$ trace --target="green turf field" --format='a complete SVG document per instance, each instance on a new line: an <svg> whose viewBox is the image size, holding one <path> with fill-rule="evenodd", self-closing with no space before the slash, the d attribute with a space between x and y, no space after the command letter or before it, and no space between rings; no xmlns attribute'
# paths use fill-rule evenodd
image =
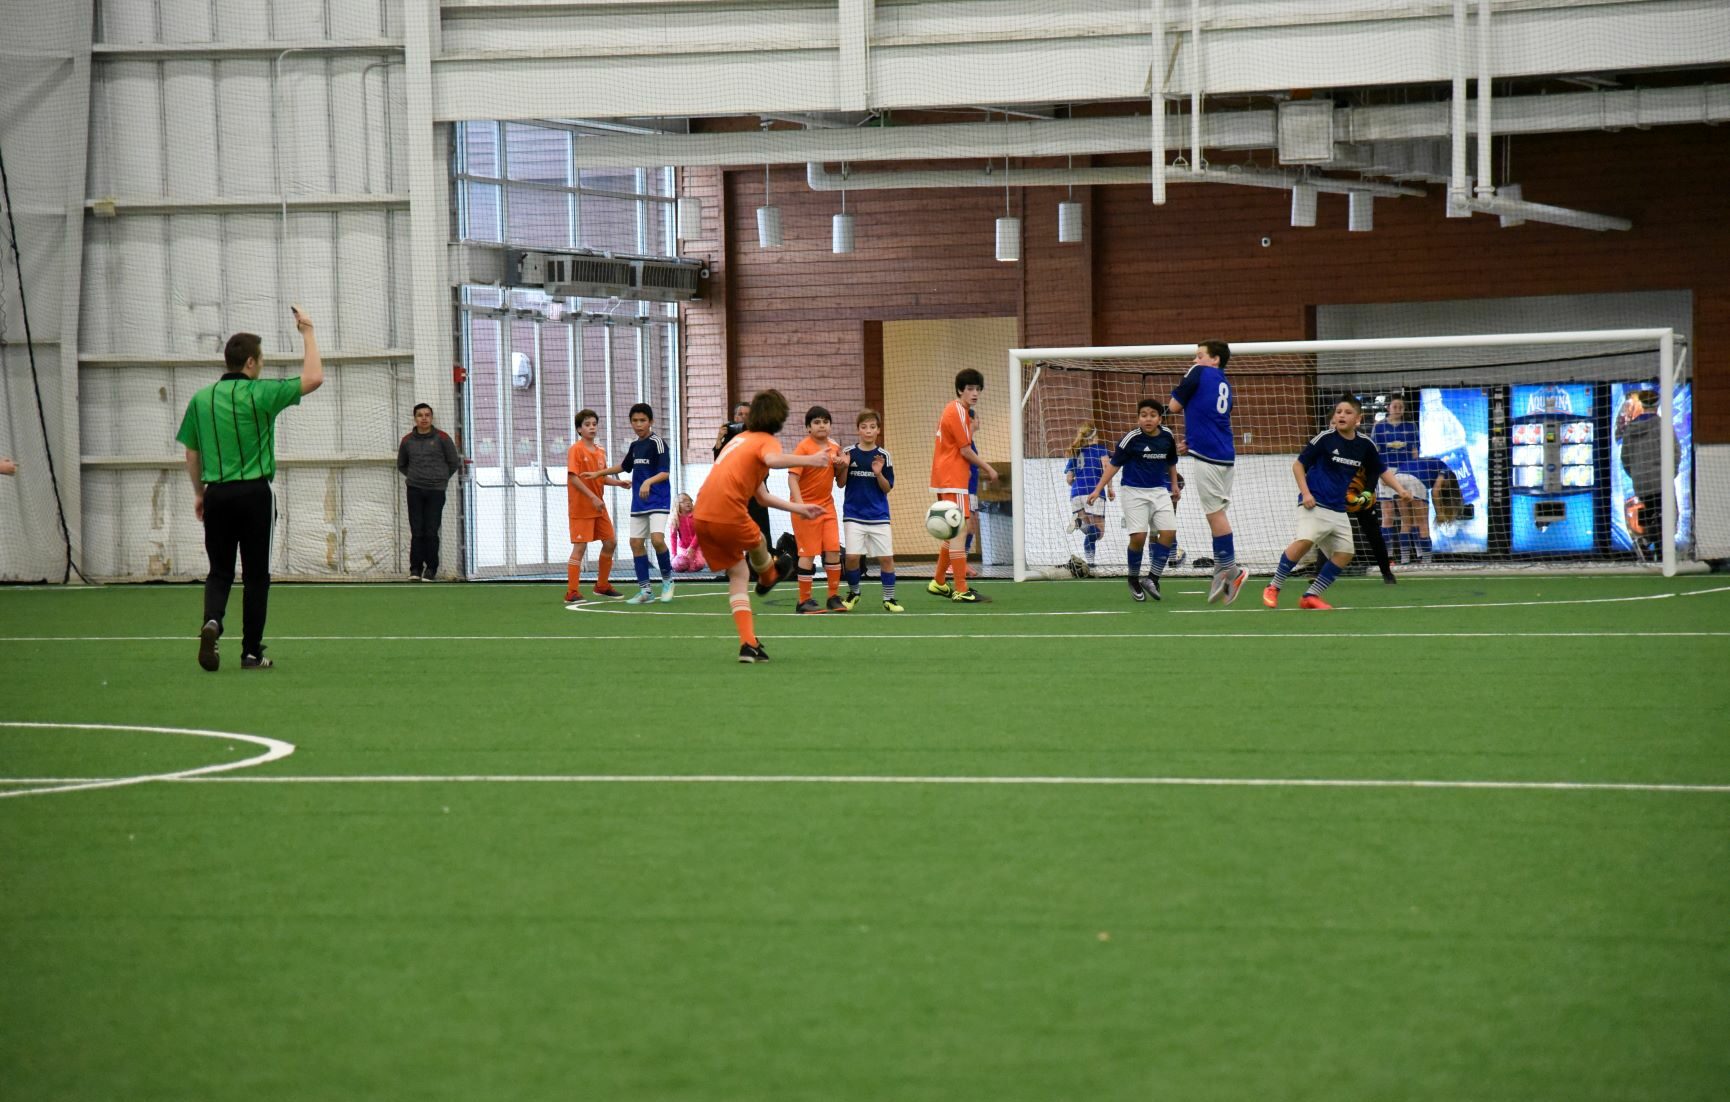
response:
<svg viewBox="0 0 1730 1102"><path fill-rule="evenodd" d="M905 583L902 617L877 612L873 586L855 614L794 618L789 593L757 606L771 665L743 667L718 588L687 584L671 605L566 612L559 585L279 586L272 597L270 672L238 669L239 589L220 674L196 668L197 589L0 590L0 723L123 725L131 730L0 727L0 1099L31 1099L1723 1099L1730 1096L1730 582L1619 576L1340 582L1332 614L1261 609L1256 580L1232 609L1208 608L1201 580L1171 579L1163 604L1131 605L1120 582L994 584L992 605L957 609ZM195 778L53 793L49 787L230 765L266 752L261 744L137 728L238 732L294 746L281 760Z"/></svg>

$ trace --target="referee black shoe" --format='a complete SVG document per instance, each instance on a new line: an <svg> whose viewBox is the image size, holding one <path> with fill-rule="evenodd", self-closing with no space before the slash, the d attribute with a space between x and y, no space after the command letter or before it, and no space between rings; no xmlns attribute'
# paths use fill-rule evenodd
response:
<svg viewBox="0 0 1730 1102"><path fill-rule="evenodd" d="M218 640L222 629L215 619L206 621L200 632L200 644L198 654L199 665L206 671L215 672L220 669L220 656L218 650Z"/></svg>
<svg viewBox="0 0 1730 1102"><path fill-rule="evenodd" d="M242 654L241 665L242 670L259 669L268 669L273 668L274 664L270 658L262 654L263 648L262 646L258 655Z"/></svg>
<svg viewBox="0 0 1730 1102"><path fill-rule="evenodd" d="M1142 578L1132 575L1127 578L1128 586L1133 600L1137 602L1145 602L1148 596L1143 587Z"/></svg>

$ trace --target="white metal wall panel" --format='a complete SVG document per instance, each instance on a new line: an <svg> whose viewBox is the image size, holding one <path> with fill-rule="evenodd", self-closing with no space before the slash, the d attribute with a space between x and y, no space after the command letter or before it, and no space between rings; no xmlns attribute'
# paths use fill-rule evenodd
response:
<svg viewBox="0 0 1730 1102"><path fill-rule="evenodd" d="M154 0L160 25L159 41L167 43L194 43L211 41L214 36L212 24L215 6L204 0Z"/></svg>
<svg viewBox="0 0 1730 1102"><path fill-rule="evenodd" d="M217 123L213 130L217 147L221 150L221 180L224 195L266 195L274 190L277 168L271 95L270 62L263 60L225 60L220 64L221 82Z"/></svg>

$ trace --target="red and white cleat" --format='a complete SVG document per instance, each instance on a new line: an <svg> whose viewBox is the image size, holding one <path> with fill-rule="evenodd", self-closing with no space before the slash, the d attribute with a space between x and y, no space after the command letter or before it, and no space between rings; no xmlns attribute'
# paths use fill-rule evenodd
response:
<svg viewBox="0 0 1730 1102"><path fill-rule="evenodd" d="M1332 610L1333 606L1316 596L1305 595L1299 602L1299 608L1309 610Z"/></svg>

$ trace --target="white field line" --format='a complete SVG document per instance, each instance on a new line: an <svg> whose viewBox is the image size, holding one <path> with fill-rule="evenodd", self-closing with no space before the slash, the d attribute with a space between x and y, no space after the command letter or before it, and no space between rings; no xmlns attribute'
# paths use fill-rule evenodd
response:
<svg viewBox="0 0 1730 1102"><path fill-rule="evenodd" d="M641 605L631 606L618 599L587 599L563 605L566 611L579 612L600 612L634 616L676 616L715 617L730 616L730 612L723 610L705 613L647 609ZM1054 610L1050 611L1014 611L992 612L992 616L1036 617L1091 616L1119 616L1129 614L1128 610ZM720 589L712 592L688 594L675 593L672 599L725 596L728 591ZM940 613L933 609L926 609L927 614L950 615L966 615L971 614L949 610Z"/></svg>
<svg viewBox="0 0 1730 1102"><path fill-rule="evenodd" d="M545 775L345 775L321 776L213 776L185 774L148 778L128 778L115 782L92 778L26 778L0 779L2 785L75 783L86 786L154 780L194 783L275 784L505 784L828 785L999 786L1163 787L1438 790L1730 794L1730 784L1334 778L1250 778L1151 776L905 776L883 775L621 775L599 774Z"/></svg>
<svg viewBox="0 0 1730 1102"><path fill-rule="evenodd" d="M1605 604L1652 601L1730 592L1730 585L1698 590L1633 596L1551 600L1480 602L1362 606L1337 606L1333 611L1360 612L1429 609L1464 609ZM1252 605L1247 608L1218 610L1212 609L1171 609L1174 614L1210 613L1215 611L1242 612L1266 612ZM1281 593L1282 600L1290 600L1301 592L1296 585ZM1275 611L1296 612L1295 599L1291 605Z"/></svg>
<svg viewBox="0 0 1730 1102"><path fill-rule="evenodd" d="M265 752L239 761L218 763L173 772L113 778L71 779L47 782L55 786L18 791L0 791L0 799L22 796L126 786L154 781L186 780L264 764L286 757L294 752L295 746L288 742L261 736L211 730L131 725L0 721L0 728L131 732L184 735L252 743L265 748ZM30 781L10 781L0 778L0 785L38 783Z"/></svg>
<svg viewBox="0 0 1730 1102"><path fill-rule="evenodd" d="M855 639L882 640L1102 640L1125 639L1225 640L1390 639L1535 639L1583 638L1629 639L1730 637L1730 630L1718 631L1390 632L1337 631L1273 632L1006 632L969 633L965 632L849 632L844 635L801 634L764 636L771 641L793 643L808 641L832 643ZM736 634L726 633L586 634L461 635L272 635L272 642L566 642L692 640L737 640ZM146 642L188 643L190 637L182 635L86 636L0 636L0 643L89 642L139 643Z"/></svg>

